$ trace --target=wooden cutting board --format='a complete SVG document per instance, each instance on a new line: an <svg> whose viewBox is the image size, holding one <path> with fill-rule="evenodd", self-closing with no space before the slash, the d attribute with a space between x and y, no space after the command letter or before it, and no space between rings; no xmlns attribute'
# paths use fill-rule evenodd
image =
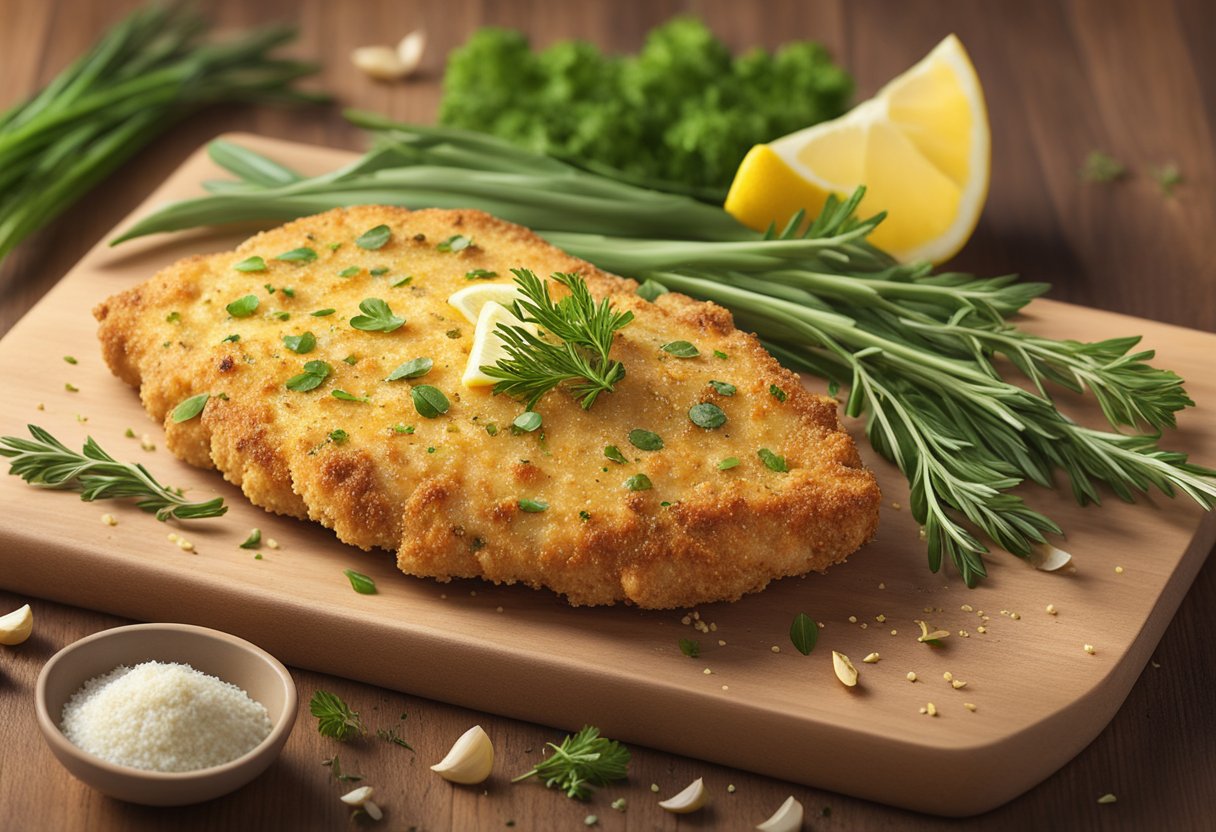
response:
<svg viewBox="0 0 1216 832"><path fill-rule="evenodd" d="M960 817L988 810L1031 788L1067 762L1099 733L1122 703L1216 539L1216 520L1183 497L1079 509L1067 494L1028 489L1028 498L1064 526L1075 570L1048 574L1000 552L989 557L990 578L970 591L955 576L930 574L901 475L859 443L884 488L884 507L879 538L829 575L785 580L739 602L664 613L626 608L570 608L550 593L465 580L445 585L396 573L392 554L355 551L318 526L265 514L214 474L193 469L171 458L133 391L112 377L99 357L90 310L97 302L185 255L231 248L249 229L183 233L110 248L101 243L0 342L0 433L15 435L34 422L75 446L90 434L118 458L143 462L163 482L189 488L192 496L222 495L231 507L225 518L167 527L127 504L84 504L74 494L39 492L14 477L0 477L0 587L141 620L186 622L216 627L250 639L286 662L476 709L572 729L591 722L612 737L917 810ZM1161 364L1181 373L1199 406L1164 443L1216 464L1216 379L1210 371L1216 336L1049 301L1036 301L1024 326L1045 335L1088 340L1140 333ZM350 153L246 136L230 137L311 174L349 161ZM200 149L134 213L137 217L168 200L197 195L200 180L221 175ZM787 635L791 619L803 610L823 624L818 646L808 658L794 651ZM833 677L831 650L846 653L862 671L859 687L847 690ZM376 578L379 595L356 595L341 572L351 566ZM918 618L953 632L938 649L916 642ZM255 553L237 547L255 526L281 546ZM1096 408L1069 401L1070 413L1095 424ZM189 555L166 538L170 531L188 536L197 550ZM696 660L680 654L681 637L701 642ZM128 428L159 446L152 452L124 434ZM955 690L942 676L948 672L967 685ZM117 516L117 527L100 522L104 511ZM712 632L693 629L698 616ZM931 701L938 716L921 713Z"/></svg>

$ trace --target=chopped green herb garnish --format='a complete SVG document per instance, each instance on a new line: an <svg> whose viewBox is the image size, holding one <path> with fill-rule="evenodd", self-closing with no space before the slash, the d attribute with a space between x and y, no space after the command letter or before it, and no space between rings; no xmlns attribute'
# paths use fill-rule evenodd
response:
<svg viewBox="0 0 1216 832"><path fill-rule="evenodd" d="M316 339L313 333L307 331L299 335L291 335L283 336L283 342L288 349L298 354L306 354L312 351L316 345Z"/></svg>
<svg viewBox="0 0 1216 832"><path fill-rule="evenodd" d="M67 363L71 365L77 365L78 361L75 357L68 355L63 356L63 360Z"/></svg>
<svg viewBox="0 0 1216 832"><path fill-rule="evenodd" d="M339 250L342 246L342 242L336 242L332 243L329 243L327 247L331 251L335 251ZM316 239L310 236L309 239Z"/></svg>
<svg viewBox="0 0 1216 832"><path fill-rule="evenodd" d="M623 455L617 446L613 445L606 445L603 452L605 457L619 464L625 464L628 462L627 458Z"/></svg>
<svg viewBox="0 0 1216 832"><path fill-rule="evenodd" d="M416 385L411 391L411 397L416 410L420 415L426 418L436 418L449 410L450 404L444 393L432 385Z"/></svg>
<svg viewBox="0 0 1216 832"><path fill-rule="evenodd" d="M393 744L395 744L414 752L414 750L407 742L396 733L395 729L377 729L376 733L377 737Z"/></svg>
<svg viewBox="0 0 1216 832"><path fill-rule="evenodd" d="M356 365L359 359L356 355L352 354L342 358L343 362L351 366Z"/></svg>
<svg viewBox="0 0 1216 832"><path fill-rule="evenodd" d="M404 379L411 379L421 377L430 372L433 366L433 360L428 357L418 357L405 362L392 371L385 380L389 382Z"/></svg>
<svg viewBox="0 0 1216 832"><path fill-rule="evenodd" d="M661 450L664 446L663 440L658 434L642 429L634 429L629 432L628 437L630 443L641 450L652 451L656 451Z"/></svg>
<svg viewBox="0 0 1216 832"><path fill-rule="evenodd" d="M203 410L210 397L210 393L203 393L188 398L179 403L172 412L171 419L174 423L180 423L191 420L199 415Z"/></svg>
<svg viewBox="0 0 1216 832"><path fill-rule="evenodd" d="M591 514L584 510L580 510L578 515L581 521L586 522L591 519Z"/></svg>
<svg viewBox="0 0 1216 832"><path fill-rule="evenodd" d="M127 438L135 438L136 434L132 428L129 427L124 430L124 436Z"/></svg>
<svg viewBox="0 0 1216 832"><path fill-rule="evenodd" d="M798 651L804 655L809 655L816 644L819 630L816 622L804 613L800 612L793 620L790 630L790 639Z"/></svg>
<svg viewBox="0 0 1216 832"><path fill-rule="evenodd" d="M736 457L727 457L717 463L717 468L720 470L728 470L738 466L740 464L740 460Z"/></svg>
<svg viewBox="0 0 1216 832"><path fill-rule="evenodd" d="M249 294L227 304L226 309L231 316L237 318L243 318L252 315L257 309L259 305L259 300L255 295Z"/></svg>
<svg viewBox="0 0 1216 832"><path fill-rule="evenodd" d="M438 251L453 253L462 251L474 245L473 240L463 235L458 234L450 237L440 242L436 247Z"/></svg>
<svg viewBox="0 0 1216 832"><path fill-rule="evenodd" d="M337 399L344 401L360 403L369 403L369 398L356 396L346 391L339 389L335 389L331 391L331 396Z"/></svg>
<svg viewBox="0 0 1216 832"><path fill-rule="evenodd" d="M241 337L239 334L234 333L229 335L223 339L222 339L221 343L229 342L234 343L239 342Z"/></svg>
<svg viewBox="0 0 1216 832"><path fill-rule="evenodd" d="M276 288L272 285L267 282L264 287L270 295L276 293Z"/></svg>
<svg viewBox="0 0 1216 832"><path fill-rule="evenodd" d="M177 311L171 311L165 318L166 322L171 323L179 323L181 320L181 313Z"/></svg>
<svg viewBox="0 0 1216 832"><path fill-rule="evenodd" d="M313 360L305 363L304 372L289 379L285 385L288 389L299 392L306 392L314 389L324 382L332 372L332 366L323 361Z"/></svg>
<svg viewBox="0 0 1216 832"><path fill-rule="evenodd" d="M356 245L366 250L379 250L388 242L391 237L391 230L388 225L382 224L366 231L356 241Z"/></svg>
<svg viewBox="0 0 1216 832"><path fill-rule="evenodd" d="M530 513L538 513L543 512L549 508L549 504L543 500L526 498L522 498L518 502L519 507L522 511Z"/></svg>
<svg viewBox="0 0 1216 832"><path fill-rule="evenodd" d="M840 389L840 383L832 379L828 384L827 391L830 396L836 396Z"/></svg>
<svg viewBox="0 0 1216 832"><path fill-rule="evenodd" d="M351 266L346 268L345 268L338 272L338 276L344 278L349 278L358 275L362 269L358 266Z"/></svg>
<svg viewBox="0 0 1216 832"><path fill-rule="evenodd" d="M549 788L556 786L564 791L568 797L582 800L590 796L593 786L603 786L626 777L631 756L627 748L618 742L601 737L597 728L585 725L579 732L564 739L560 745L546 743L553 752L527 772L511 781L515 783L536 776Z"/></svg>
<svg viewBox="0 0 1216 832"><path fill-rule="evenodd" d="M282 287L281 292L286 296L290 298L295 298L295 290L290 287Z"/></svg>
<svg viewBox="0 0 1216 832"><path fill-rule="evenodd" d="M762 460L766 467L775 472L788 472L788 467L785 458L776 454L767 448L761 448L758 452L758 456Z"/></svg>
<svg viewBox="0 0 1216 832"><path fill-rule="evenodd" d="M413 434L415 430L413 425L408 426L400 423L393 426L393 429L395 433L404 435Z"/></svg>
<svg viewBox="0 0 1216 832"><path fill-rule="evenodd" d="M514 419L513 423L513 427L520 431L529 432L533 432L540 428L543 420L540 414L533 411L526 411Z"/></svg>
<svg viewBox="0 0 1216 832"><path fill-rule="evenodd" d="M678 643L680 651L686 656L690 658L697 658L700 653L700 643L695 640L681 638Z"/></svg>
<svg viewBox="0 0 1216 832"><path fill-rule="evenodd" d="M1173 163L1169 163L1153 169L1150 172L1164 196L1171 197L1175 187L1183 182L1183 177L1177 165Z"/></svg>
<svg viewBox="0 0 1216 832"><path fill-rule="evenodd" d="M332 758L322 761L322 765L330 768L335 779L341 782L359 782L364 779L362 775L344 773L341 768L338 755L334 755Z"/></svg>
<svg viewBox="0 0 1216 832"><path fill-rule="evenodd" d="M344 569L343 574L347 576L353 589L360 594L376 594L376 588L374 580L370 577L351 569Z"/></svg>
<svg viewBox="0 0 1216 832"><path fill-rule="evenodd" d="M389 285L392 289L411 284L414 278L411 274L406 276L399 277L389 281Z"/></svg>
<svg viewBox="0 0 1216 832"><path fill-rule="evenodd" d="M1086 181L1102 183L1110 183L1122 178L1126 175L1126 168L1123 164L1104 152L1095 149L1088 155L1080 172L1081 177Z"/></svg>
<svg viewBox="0 0 1216 832"><path fill-rule="evenodd" d="M727 418L723 410L713 403L699 403L688 410L689 419L697 426L706 429L716 429L726 423Z"/></svg>
<svg viewBox="0 0 1216 832"><path fill-rule="evenodd" d="M302 247L277 255L274 259L287 262L311 262L316 260L318 256L316 252L312 248Z"/></svg>
<svg viewBox="0 0 1216 832"><path fill-rule="evenodd" d="M490 279L498 276L497 272L481 268L477 268L466 272L465 277L466 280Z"/></svg>
<svg viewBox="0 0 1216 832"><path fill-rule="evenodd" d="M255 560L263 560L263 555L259 552L260 553L255 553L255 555L253 556Z"/></svg>
<svg viewBox="0 0 1216 832"><path fill-rule="evenodd" d="M389 267L383 266L378 266L380 267L375 267L369 270L369 274L372 276L381 276L385 274L389 271Z"/></svg>
<svg viewBox="0 0 1216 832"><path fill-rule="evenodd" d="M69 382L65 382L64 387L65 391L74 393L79 392L79 388L73 384Z"/></svg>
<svg viewBox="0 0 1216 832"><path fill-rule="evenodd" d="M727 397L732 396L736 393L737 389L735 385L720 381L712 380L707 383L719 394Z"/></svg>
<svg viewBox="0 0 1216 832"><path fill-rule="evenodd" d="M325 308L309 313L314 317L323 317L328 316L334 314L336 310L332 308Z"/></svg>
<svg viewBox="0 0 1216 832"><path fill-rule="evenodd" d="M247 549L256 549L260 547L262 539L262 535L259 528L252 529L247 538L243 543L239 544L240 548Z"/></svg>
<svg viewBox="0 0 1216 832"><path fill-rule="evenodd" d="M691 358L700 355L698 348L690 342L683 340L678 340L662 345L660 349L665 352L680 358Z"/></svg>
<svg viewBox="0 0 1216 832"><path fill-rule="evenodd" d="M350 324L353 328L365 331L378 331L387 333L392 332L404 325L405 319L393 314L388 304L380 298L369 298L362 301L359 306L363 314L350 319Z"/></svg>
<svg viewBox="0 0 1216 832"><path fill-rule="evenodd" d="M251 256L234 264L233 268L238 271L245 272L261 272L267 270L267 265L262 257L258 256Z"/></svg>
<svg viewBox="0 0 1216 832"><path fill-rule="evenodd" d="M348 432L342 429L335 429L328 434L329 440L338 445L344 444L349 438Z"/></svg>
<svg viewBox="0 0 1216 832"><path fill-rule="evenodd" d="M769 393L780 402L785 402L787 399L787 395L784 390L776 385L770 385Z"/></svg>
<svg viewBox="0 0 1216 832"><path fill-rule="evenodd" d="M624 487L631 491L637 491L650 490L653 486L652 482L646 474L642 473L638 473L628 478L624 483Z"/></svg>
<svg viewBox="0 0 1216 832"><path fill-rule="evenodd" d="M716 358L724 360L728 359L728 354L719 350L714 350L713 354Z"/></svg>
<svg viewBox="0 0 1216 832"><path fill-rule="evenodd" d="M353 711L338 696L321 690L316 690L309 703L310 713L318 719L318 730L321 735L344 741L358 734L365 734L366 730L358 713Z"/></svg>
<svg viewBox="0 0 1216 832"><path fill-rule="evenodd" d="M281 321L285 321L289 320L291 316L289 312L283 311L278 312L274 313L274 317Z"/></svg>
<svg viewBox="0 0 1216 832"><path fill-rule="evenodd" d="M446 337L450 339L459 339L461 336L461 330L458 328L453 328L445 332Z"/></svg>
<svg viewBox="0 0 1216 832"><path fill-rule="evenodd" d="M498 428L496 424L490 423L485 426L486 433L491 436L496 436L498 432Z"/></svg>
<svg viewBox="0 0 1216 832"><path fill-rule="evenodd" d="M636 294L648 301L653 303L660 295L667 294L669 290L661 284L653 280L648 278L636 289Z"/></svg>

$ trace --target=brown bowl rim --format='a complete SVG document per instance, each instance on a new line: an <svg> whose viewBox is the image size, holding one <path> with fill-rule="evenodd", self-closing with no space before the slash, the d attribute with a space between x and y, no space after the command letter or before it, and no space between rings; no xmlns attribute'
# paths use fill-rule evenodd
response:
<svg viewBox="0 0 1216 832"><path fill-rule="evenodd" d="M277 743L292 729L298 704L298 695L295 683L285 665L272 655L246 639L212 628L180 623L156 622L121 626L105 629L77 640L59 650L45 663L38 676L35 689L35 707L37 720L47 741L59 750L92 766L118 775L162 782L182 782L213 777L241 768L269 747ZM188 633L226 642L255 655L273 670L287 693L285 707L265 739L241 756L223 764L185 772L165 772L124 766L112 763L82 749L66 738L55 719L51 718L46 700L47 677L69 655L79 650L88 650L95 642L138 630L157 630Z"/></svg>

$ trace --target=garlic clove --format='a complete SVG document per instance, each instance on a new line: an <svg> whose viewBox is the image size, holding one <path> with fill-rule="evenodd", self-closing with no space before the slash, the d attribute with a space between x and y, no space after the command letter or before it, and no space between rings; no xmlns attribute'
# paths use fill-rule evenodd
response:
<svg viewBox="0 0 1216 832"><path fill-rule="evenodd" d="M851 687L856 686L858 678L858 671L849 658L845 655L836 651L832 652L833 667L836 675L840 682L846 686Z"/></svg>
<svg viewBox="0 0 1216 832"><path fill-rule="evenodd" d="M33 616L31 607L27 604L1 617L0 618L0 644L12 646L21 644L28 639L32 632L33 622Z"/></svg>
<svg viewBox="0 0 1216 832"><path fill-rule="evenodd" d="M464 733L454 744L446 756L430 768L449 782L464 784L476 784L482 782L488 778L492 770L494 755L492 742L480 725L475 725Z"/></svg>
<svg viewBox="0 0 1216 832"><path fill-rule="evenodd" d="M383 815L382 811L377 804L370 800L367 800L362 806L363 811L371 818L377 821L382 819Z"/></svg>
<svg viewBox="0 0 1216 832"><path fill-rule="evenodd" d="M394 80L403 77L406 71L403 66L396 51L386 46L368 46L356 48L351 54L351 60L355 66L366 74L379 80Z"/></svg>
<svg viewBox="0 0 1216 832"><path fill-rule="evenodd" d="M368 801L373 792L373 787L369 786L362 786L351 791L339 798L342 802L350 806L361 807Z"/></svg>
<svg viewBox="0 0 1216 832"><path fill-rule="evenodd" d="M1071 554L1046 543L1032 545L1028 559L1038 570L1053 572L1058 570L1069 564L1072 558Z"/></svg>
<svg viewBox="0 0 1216 832"><path fill-rule="evenodd" d="M756 829L766 832L799 832L802 827L804 810L802 804L791 795L768 820L758 825Z"/></svg>
<svg viewBox="0 0 1216 832"><path fill-rule="evenodd" d="M669 812L680 814L689 813L697 810L704 806L707 801L708 795L703 783L703 778L698 778L677 794L659 803L660 807Z"/></svg>
<svg viewBox="0 0 1216 832"><path fill-rule="evenodd" d="M416 71L421 63L426 44L426 36L424 31L416 30L406 35L399 43L396 50L398 60L403 70L403 77Z"/></svg>

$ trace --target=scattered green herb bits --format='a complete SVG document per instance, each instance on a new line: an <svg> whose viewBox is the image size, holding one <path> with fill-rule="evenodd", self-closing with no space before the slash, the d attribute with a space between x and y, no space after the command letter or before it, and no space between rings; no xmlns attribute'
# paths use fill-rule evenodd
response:
<svg viewBox="0 0 1216 832"><path fill-rule="evenodd" d="M422 377L431 371L434 361L428 357L418 357L400 365L391 372L386 381L392 381Z"/></svg>
<svg viewBox="0 0 1216 832"><path fill-rule="evenodd" d="M312 360L305 363L303 372L289 379L285 385L288 389L298 392L306 392L315 389L327 379L332 372L332 367L326 362L318 360Z"/></svg>
<svg viewBox="0 0 1216 832"><path fill-rule="evenodd" d="M316 345L316 339L314 333L307 331L299 335L291 335L283 336L284 345L290 350L298 354L306 354L312 351Z"/></svg>
<svg viewBox="0 0 1216 832"><path fill-rule="evenodd" d="M776 454L767 448L761 448L758 452L758 456L766 467L773 471L781 473L788 472L789 468L784 457Z"/></svg>
<svg viewBox="0 0 1216 832"><path fill-rule="evenodd" d="M656 451L660 450L664 447L664 443L661 437L657 434L647 430L641 429L634 429L629 432L628 437L630 443L641 450L650 451Z"/></svg>
<svg viewBox="0 0 1216 832"><path fill-rule="evenodd" d="M425 418L435 418L449 411L450 403L442 391L432 385L417 385L411 391L411 396L416 412Z"/></svg>
<svg viewBox="0 0 1216 832"><path fill-rule="evenodd" d="M174 408L171 415L171 420L175 423L185 422L195 418L201 414L210 397L210 393L203 393L185 399Z"/></svg>
<svg viewBox="0 0 1216 832"><path fill-rule="evenodd" d="M231 302L225 306L227 312L234 318L243 318L248 317L254 313L259 307L259 300L255 295L249 294Z"/></svg>
<svg viewBox="0 0 1216 832"><path fill-rule="evenodd" d="M523 432L533 432L537 430L541 427L543 420L541 415L533 411L525 411L513 420L513 427Z"/></svg>
<svg viewBox="0 0 1216 832"><path fill-rule="evenodd" d="M267 271L267 265L264 259L259 256L251 256L236 263L233 267L237 271L249 273Z"/></svg>
<svg viewBox="0 0 1216 832"><path fill-rule="evenodd" d="M697 347L690 342L683 340L672 341L661 346L661 350L679 358L692 358L698 356L700 353Z"/></svg>
<svg viewBox="0 0 1216 832"><path fill-rule="evenodd" d="M528 513L540 513L546 511L549 507L548 503L539 499L523 498L518 501L518 505L521 510Z"/></svg>
<svg viewBox="0 0 1216 832"><path fill-rule="evenodd" d="M628 478L624 483L624 487L630 491L643 491L653 489L653 484L649 477L643 473L638 473Z"/></svg>
<svg viewBox="0 0 1216 832"><path fill-rule="evenodd" d="M717 429L726 423L727 419L726 415L722 409L711 403L699 403L688 410L689 419L697 426L706 429Z"/></svg>
<svg viewBox="0 0 1216 832"><path fill-rule="evenodd" d="M347 569L342 572L348 579L353 589L360 594L376 594L377 590L374 580L368 576L351 569Z"/></svg>
<svg viewBox="0 0 1216 832"><path fill-rule="evenodd" d="M285 262L312 262L316 260L318 256L314 249L306 247L302 247L278 254L274 259Z"/></svg>
<svg viewBox="0 0 1216 832"><path fill-rule="evenodd" d="M363 314L354 317L349 321L352 327L362 331L391 333L405 324L405 318L393 314L391 308L384 300L377 298L367 298L360 303L359 308Z"/></svg>
<svg viewBox="0 0 1216 832"><path fill-rule="evenodd" d="M388 225L382 224L366 231L356 239L356 245L366 250L378 250L384 247L389 241L392 235L391 230Z"/></svg>

